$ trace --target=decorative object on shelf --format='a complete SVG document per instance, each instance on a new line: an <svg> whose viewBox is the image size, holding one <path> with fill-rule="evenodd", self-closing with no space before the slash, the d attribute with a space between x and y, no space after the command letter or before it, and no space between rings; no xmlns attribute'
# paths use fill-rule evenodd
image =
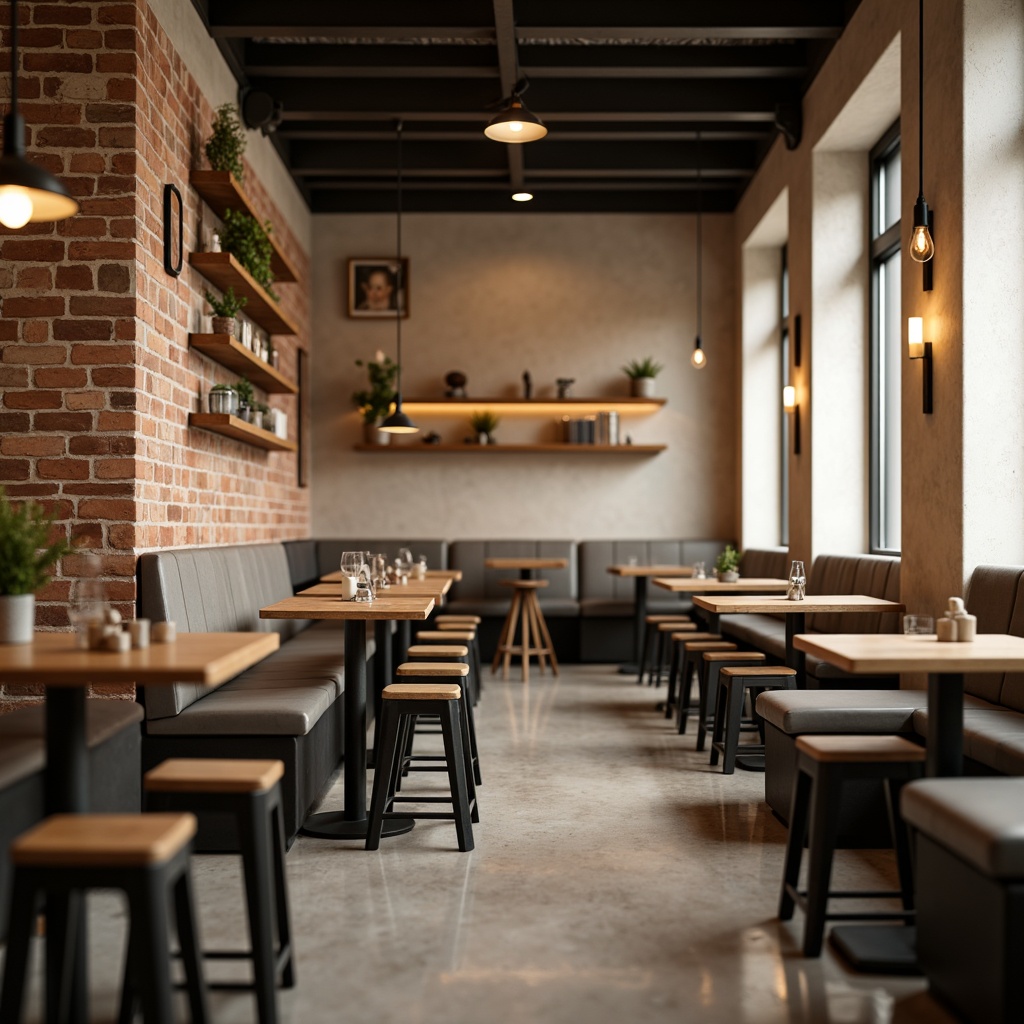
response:
<svg viewBox="0 0 1024 1024"><path fill-rule="evenodd" d="M204 297L213 312L212 325L213 333L236 336L237 328L237 314L246 304L248 300L245 296L236 296L232 287L228 288L219 300L210 290L204 290Z"/></svg>
<svg viewBox="0 0 1024 1024"><path fill-rule="evenodd" d="M702 178L701 155L701 134L698 129L696 136L697 209L696 220L696 253L695 257L696 279L696 317L697 327L694 347L691 357L691 365L699 370L706 366L707 358L702 348L702 261L703 257L702 234Z"/></svg>
<svg viewBox="0 0 1024 1024"><path fill-rule="evenodd" d="M479 444L496 444L493 434L500 422L500 418L491 410L480 410L472 414L469 419L471 428L475 434Z"/></svg>
<svg viewBox="0 0 1024 1024"><path fill-rule="evenodd" d="M423 443L429 445L438 445L441 441L441 436L435 431L431 431L422 438Z"/></svg>
<svg viewBox="0 0 1024 1024"><path fill-rule="evenodd" d="M717 578L722 582L736 582L739 578L738 571L741 555L732 545L727 544L724 549L718 556L715 563Z"/></svg>
<svg viewBox="0 0 1024 1024"><path fill-rule="evenodd" d="M221 252L222 250L221 240L219 232L213 230L211 237L209 247L207 251L214 252Z"/></svg>
<svg viewBox="0 0 1024 1024"><path fill-rule="evenodd" d="M575 382L575 378L556 378L557 395L558 399L567 399L571 397L571 391L572 387Z"/></svg>
<svg viewBox="0 0 1024 1024"><path fill-rule="evenodd" d="M912 231L910 245L910 257L917 262L926 263L934 257L934 244L931 232L932 220L923 192L923 161L924 145L923 141L924 117L924 0L919 0L919 51L918 55L919 115L918 123L919 193L914 207ZM924 290L931 290L931 278L926 276Z"/></svg>
<svg viewBox="0 0 1024 1024"><path fill-rule="evenodd" d="M466 375L459 371L452 371L446 375L445 380L447 387L444 395L448 398L463 398L467 397L465 389L467 383L467 379Z"/></svg>
<svg viewBox="0 0 1024 1024"><path fill-rule="evenodd" d="M407 304L404 299L405 280L402 253L402 209L403 187L402 140L403 122L399 117L396 121L396 235L397 273L396 292L399 298L399 313L395 316L396 332L396 361L397 365L396 388L394 398L394 411L381 423L381 429L389 433L416 433L419 429L402 410L402 359L401 354L403 313L407 314Z"/></svg>
<svg viewBox="0 0 1024 1024"><path fill-rule="evenodd" d="M273 433L274 431L273 411L270 406L265 403L257 402L254 405L255 418L254 419L254 425L259 426L263 429Z"/></svg>
<svg viewBox="0 0 1024 1024"><path fill-rule="evenodd" d="M525 74L513 86L510 96L500 101L502 109L490 121L484 131L485 136L495 141L513 144L520 144L541 139L547 135L547 129L539 117L531 112L522 101L522 95L529 87L529 82Z"/></svg>
<svg viewBox="0 0 1024 1024"><path fill-rule="evenodd" d="M3 154L0 160L0 224L12 229L22 228L26 223L63 220L78 212L79 204L68 192L63 184L41 167L25 159L24 120L18 109L19 29L17 0L10 0L11 29L9 37L11 68L10 109L4 120L3 133Z"/></svg>
<svg viewBox="0 0 1024 1024"><path fill-rule="evenodd" d="M236 415L238 411L239 398L237 393L232 385L222 383L212 387L208 395L208 405L210 413Z"/></svg>
<svg viewBox="0 0 1024 1024"><path fill-rule="evenodd" d="M223 215L223 231L221 235L221 243L224 251L231 253L275 302L280 300L272 288L275 279L271 266L273 248L269 236L273 228L269 221L263 225L255 218L246 213L226 208Z"/></svg>
<svg viewBox="0 0 1024 1024"><path fill-rule="evenodd" d="M183 265L183 209L181 193L173 183L166 183L164 187L164 203L163 207L164 225L164 266L167 273L174 277L179 276Z"/></svg>
<svg viewBox="0 0 1024 1024"><path fill-rule="evenodd" d="M243 179L244 173L242 158L247 142L244 129L239 119L237 106L231 103L225 103L217 108L211 135L205 146L205 153L212 169L230 172L240 183Z"/></svg>
<svg viewBox="0 0 1024 1024"><path fill-rule="evenodd" d="M54 540L54 516L46 512L42 505L32 500L14 505L0 486L0 625L0 643L23 644L32 642L35 622L35 592L49 582L51 571L56 562L72 549L62 530Z"/></svg>
<svg viewBox="0 0 1024 1024"><path fill-rule="evenodd" d="M654 393L654 380L663 369L663 365L656 362L650 356L640 360L632 360L621 369L631 380L631 393L633 397L652 397Z"/></svg>
<svg viewBox="0 0 1024 1024"><path fill-rule="evenodd" d="M400 259L376 258L349 258L348 263L348 315L353 318L367 318L390 319L398 315L404 318L409 316L408 301L409 259Z"/></svg>
<svg viewBox="0 0 1024 1024"><path fill-rule="evenodd" d="M255 417L255 405L253 385L244 376L233 386L238 398L238 417L247 423L253 424Z"/></svg>
<svg viewBox="0 0 1024 1024"><path fill-rule="evenodd" d="M529 371L524 371L522 376L523 386L523 396L525 400L530 400L532 396L532 379Z"/></svg>
<svg viewBox="0 0 1024 1024"><path fill-rule="evenodd" d="M398 365L382 352L378 350L373 361L356 360L355 365L361 367L365 365L369 380L369 388L353 393L352 400L357 407L363 419L364 429L364 438L367 443L389 444L391 435L379 429L379 424L388 414L391 408Z"/></svg>

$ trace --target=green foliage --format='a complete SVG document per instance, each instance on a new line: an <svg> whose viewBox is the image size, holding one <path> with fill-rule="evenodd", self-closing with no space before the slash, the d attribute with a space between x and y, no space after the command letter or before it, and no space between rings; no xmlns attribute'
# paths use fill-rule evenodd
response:
<svg viewBox="0 0 1024 1024"><path fill-rule="evenodd" d="M268 404L261 402L255 402L254 405L255 410L262 414L269 413L270 411L270 407Z"/></svg>
<svg viewBox="0 0 1024 1024"><path fill-rule="evenodd" d="M50 581L50 569L58 560L70 551L71 547L63 535L51 541L54 518L37 502L27 501L18 505L12 504L0 486L0 595L17 595L33 593Z"/></svg>
<svg viewBox="0 0 1024 1024"><path fill-rule="evenodd" d="M246 296L236 296L233 289L229 287L219 300L210 290L204 291L204 297L212 310L214 316L221 317L234 318L242 307L246 305L248 300Z"/></svg>
<svg viewBox="0 0 1024 1024"><path fill-rule="evenodd" d="M469 419L470 424L473 431L478 434L483 433L489 436L495 431L500 422L500 418L491 410L482 410L472 414Z"/></svg>
<svg viewBox="0 0 1024 1024"><path fill-rule="evenodd" d="M205 146L206 155L212 168L219 171L230 171L240 182L243 177L242 155L245 150L247 141L243 127L239 120L237 107L230 102L218 107L213 125L212 134Z"/></svg>
<svg viewBox="0 0 1024 1024"><path fill-rule="evenodd" d="M364 423L373 425L388 414L394 398L398 365L387 356L377 360L355 360L355 366L366 367L369 380L369 388L353 393L352 400L362 415Z"/></svg>
<svg viewBox="0 0 1024 1024"><path fill-rule="evenodd" d="M234 386L234 391L239 395L239 404L252 408L254 404L254 394L253 385L244 376Z"/></svg>
<svg viewBox="0 0 1024 1024"><path fill-rule="evenodd" d="M234 392L236 389L234 385L221 383L215 385L211 388L211 392Z"/></svg>
<svg viewBox="0 0 1024 1024"><path fill-rule="evenodd" d="M223 216L222 249L231 253L276 302L279 297L271 290L274 278L271 268L273 249L269 237L272 227L269 220L264 227L254 218L244 212L226 209Z"/></svg>
<svg viewBox="0 0 1024 1024"><path fill-rule="evenodd" d="M663 370L663 365L656 362L651 357L647 357L642 360L632 360L622 368L623 372L631 379L648 378L655 378Z"/></svg>
<svg viewBox="0 0 1024 1024"><path fill-rule="evenodd" d="M730 572L737 571L739 567L741 556L739 552L731 545L727 544L725 548L716 559L715 566L716 571L721 572Z"/></svg>

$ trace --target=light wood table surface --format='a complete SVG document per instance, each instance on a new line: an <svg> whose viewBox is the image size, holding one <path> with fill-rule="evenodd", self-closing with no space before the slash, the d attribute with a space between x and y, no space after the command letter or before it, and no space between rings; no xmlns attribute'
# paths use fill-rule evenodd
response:
<svg viewBox="0 0 1024 1024"><path fill-rule="evenodd" d="M260 610L261 619L312 619L344 622L344 645L345 703L344 810L337 812L326 812L312 815L303 826L302 833L320 838L357 840L365 839L367 828L366 776L367 762L366 736L367 722L366 622L375 622L377 649L379 653L377 682L386 681L390 671L390 640L388 624L392 621L426 621L434 607L434 600L428 596L395 598L380 595L371 602L356 602L327 594L303 595L288 598ZM390 836L410 831L415 822L410 817L386 820L383 835Z"/></svg>
<svg viewBox="0 0 1024 1024"><path fill-rule="evenodd" d="M694 605L710 613L710 632L718 632L719 617L724 614L760 613L761 614L785 614L786 636L786 664L797 671L797 687L804 688L806 681L806 652L794 646L794 635L806 632L806 615L817 612L860 613L902 613L905 609L904 604L866 595L807 595L803 601L792 601L782 597L759 595L707 595L693 596Z"/></svg>
<svg viewBox="0 0 1024 1024"><path fill-rule="evenodd" d="M689 577L694 574L691 566L655 564L612 564L607 567L607 572L619 578L634 578L634 656L636 665L620 665L619 672L623 674L635 674L639 673L643 657L643 645L647 611L648 595L648 580L654 577Z"/></svg>
<svg viewBox="0 0 1024 1024"><path fill-rule="evenodd" d="M463 574L461 570L453 569L427 569L425 573L428 578L449 578L454 582L459 582L463 579Z"/></svg>
<svg viewBox="0 0 1024 1024"><path fill-rule="evenodd" d="M428 596L437 600L446 595L454 583L450 578L436 578L432 579L409 580L406 584L393 584L378 596L382 598L421 597ZM340 595L340 579L336 580L324 577L321 582L299 592L299 595L331 595L335 596Z"/></svg>
<svg viewBox="0 0 1024 1024"><path fill-rule="evenodd" d="M703 594L732 594L785 593L789 585L788 580L771 578L741 577L737 582L723 582L713 578L700 579L692 577L655 577L652 581L656 586L674 593Z"/></svg>

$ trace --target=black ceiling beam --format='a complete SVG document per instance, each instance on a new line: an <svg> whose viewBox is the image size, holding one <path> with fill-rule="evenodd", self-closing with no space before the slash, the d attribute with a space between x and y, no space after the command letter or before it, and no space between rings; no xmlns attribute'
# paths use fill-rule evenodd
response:
<svg viewBox="0 0 1024 1024"><path fill-rule="evenodd" d="M625 129L611 127L607 130L575 129L575 125L567 124L561 127L556 138L546 140L546 145L556 141L615 142L691 141L696 139L697 129L667 130L657 125L644 130L636 127ZM357 142L380 142L393 137L393 130L350 126L342 127L335 123L313 122L298 122L291 126L286 122L277 130L277 135L290 140ZM477 141L480 131L468 126L464 128L432 129L428 127L405 129L402 137L408 142L460 142ZM743 129L709 128L701 129L701 138L708 141L755 141L774 134L771 126L755 124Z"/></svg>

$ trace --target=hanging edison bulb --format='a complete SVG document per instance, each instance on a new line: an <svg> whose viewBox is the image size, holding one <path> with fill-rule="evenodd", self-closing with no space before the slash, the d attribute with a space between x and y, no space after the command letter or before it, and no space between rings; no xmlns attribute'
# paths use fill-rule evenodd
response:
<svg viewBox="0 0 1024 1024"><path fill-rule="evenodd" d="M702 369L706 366L707 358L701 346L701 340L699 336L695 340L694 348L691 357L691 365L696 369Z"/></svg>
<svg viewBox="0 0 1024 1024"><path fill-rule="evenodd" d="M910 246L910 252L911 258L918 262L923 263L932 259L935 251L934 242L929 227L929 217L927 203L920 194L914 208L914 225L912 231Z"/></svg>

